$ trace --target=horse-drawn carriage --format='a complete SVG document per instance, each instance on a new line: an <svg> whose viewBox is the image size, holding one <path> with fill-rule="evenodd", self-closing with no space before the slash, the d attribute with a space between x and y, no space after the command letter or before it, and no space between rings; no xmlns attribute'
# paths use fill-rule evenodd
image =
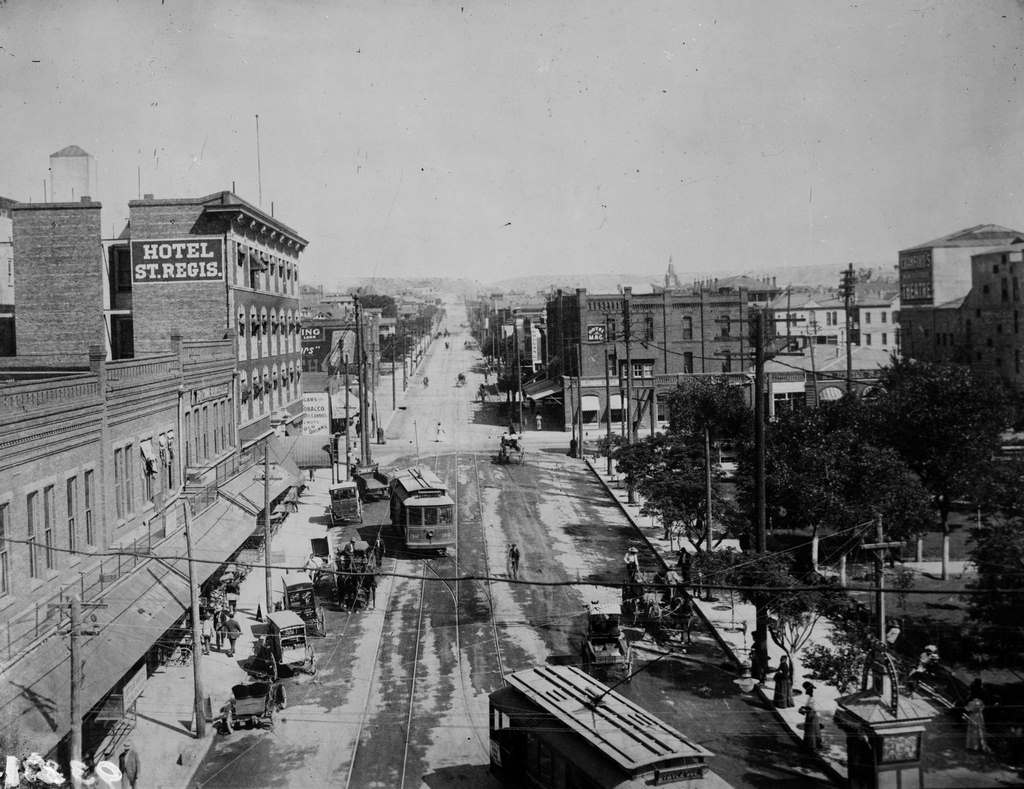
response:
<svg viewBox="0 0 1024 789"><path fill-rule="evenodd" d="M387 498L389 481L387 475L380 471L377 463L366 465L357 465L353 467L353 479L356 484L359 497L364 501L377 501Z"/></svg>
<svg viewBox="0 0 1024 789"><path fill-rule="evenodd" d="M281 579L282 585L282 602L284 610L296 613L308 627L310 635L319 636L326 636L325 611L319 601L316 589L318 579L306 572L284 573Z"/></svg>
<svg viewBox="0 0 1024 789"><path fill-rule="evenodd" d="M582 648L582 662L584 670L589 673L595 670L619 670L626 676L630 673L632 665L632 651L630 643L620 628L620 610L614 605L593 601L588 605L587 618L587 629Z"/></svg>
<svg viewBox="0 0 1024 789"><path fill-rule="evenodd" d="M244 725L249 728L262 727L273 729L274 721L274 710L284 709L286 702L286 693L283 685L276 681L260 681L239 684L232 687L232 697L221 709L221 723L223 733L227 734Z"/></svg>
<svg viewBox="0 0 1024 789"><path fill-rule="evenodd" d="M298 614L293 611L278 611L268 614L266 621L266 634L253 643L253 655L246 667L246 671L257 678L272 682L277 680L283 667L286 673L300 671L310 674L315 674L317 670L315 656L312 645L308 641L306 624Z"/></svg>
<svg viewBox="0 0 1024 789"><path fill-rule="evenodd" d="M357 483L353 481L346 481L334 485L329 488L330 502L328 509L328 513L331 525L336 525L348 522L363 522L363 512Z"/></svg>
<svg viewBox="0 0 1024 789"><path fill-rule="evenodd" d="M337 588L339 606L352 610L356 610L366 607L370 601L371 585L375 580L372 576L374 571L372 551L369 544L364 540L350 542L342 551L338 561Z"/></svg>
<svg viewBox="0 0 1024 789"><path fill-rule="evenodd" d="M513 462L522 465L525 458L525 452L522 441L521 436L515 433L503 434L499 441L497 461L500 464L508 464Z"/></svg>
<svg viewBox="0 0 1024 789"><path fill-rule="evenodd" d="M696 622L696 614L683 586L681 577L674 571L654 573L635 570L630 573L622 589L621 615L636 626L642 627L662 647L684 646L690 642L690 633Z"/></svg>

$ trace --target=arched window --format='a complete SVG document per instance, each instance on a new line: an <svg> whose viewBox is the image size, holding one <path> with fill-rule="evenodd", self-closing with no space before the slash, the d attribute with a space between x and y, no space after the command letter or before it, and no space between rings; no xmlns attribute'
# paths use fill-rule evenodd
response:
<svg viewBox="0 0 1024 789"><path fill-rule="evenodd" d="M238 311L237 320L237 327L239 336L244 338L246 330L246 317L244 307L240 307Z"/></svg>
<svg viewBox="0 0 1024 789"><path fill-rule="evenodd" d="M250 308L250 337L255 337L258 333L259 329L257 313L255 306Z"/></svg>
<svg viewBox="0 0 1024 789"><path fill-rule="evenodd" d="M251 391L249 387L248 375L245 370L241 370L239 379L240 383L240 392L241 402L244 403L248 402L251 396Z"/></svg>
<svg viewBox="0 0 1024 789"><path fill-rule="evenodd" d="M268 335L269 331L269 322L268 311L264 307L261 312L261 316L262 332L263 335Z"/></svg>

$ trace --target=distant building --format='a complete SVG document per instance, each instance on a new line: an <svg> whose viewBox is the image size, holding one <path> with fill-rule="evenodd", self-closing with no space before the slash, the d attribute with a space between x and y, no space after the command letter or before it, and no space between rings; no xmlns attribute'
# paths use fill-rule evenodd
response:
<svg viewBox="0 0 1024 789"><path fill-rule="evenodd" d="M949 306L965 298L972 287L972 256L997 248L1024 242L1024 232L992 224L985 224L968 228L899 251L900 316L902 353L908 358L933 359L946 354L935 349L942 346L935 334L949 335Z"/></svg>

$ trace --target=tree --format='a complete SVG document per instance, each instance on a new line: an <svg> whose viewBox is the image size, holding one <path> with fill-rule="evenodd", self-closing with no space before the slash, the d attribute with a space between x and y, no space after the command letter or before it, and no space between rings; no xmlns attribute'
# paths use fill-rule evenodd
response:
<svg viewBox="0 0 1024 789"><path fill-rule="evenodd" d="M874 619L864 609L849 599L829 609L827 613L832 625L829 639L808 646L803 653L803 666L812 671L817 678L834 686L842 693L849 693L859 689L862 680L864 664L867 656L878 643L875 634Z"/></svg>
<svg viewBox="0 0 1024 789"><path fill-rule="evenodd" d="M890 539L904 539L924 531L931 517L930 497L918 478L899 454L875 435L869 408L855 398L845 398L835 403L827 403L812 411L804 410L783 414L768 429L767 452L769 470L767 484L769 499L785 514L782 519L790 528L809 530L811 534L811 566L817 572L819 537L821 533L847 534L846 544L852 546L877 515L881 515Z"/></svg>
<svg viewBox="0 0 1024 789"><path fill-rule="evenodd" d="M729 384L728 380L723 378L700 378L683 383L668 396L669 434L687 443L692 450L696 444L703 453L705 502L704 506L705 532L709 540L712 534L713 512L715 511L713 485L714 474L710 449L712 443L723 439L738 439L750 430L751 413L745 402L743 388Z"/></svg>
<svg viewBox="0 0 1024 789"><path fill-rule="evenodd" d="M949 549L949 512L954 500L970 497L976 488L991 471L991 460L1000 447L1000 434L1013 420L1012 402L1005 387L998 380L981 375L961 365L899 360L883 370L880 379L881 390L874 408L880 432L918 476L933 498L943 536L942 559L942 579L948 579Z"/></svg>
<svg viewBox="0 0 1024 789"><path fill-rule="evenodd" d="M380 309L383 317L393 318L397 317L397 309L395 299L391 296L383 294L369 293L361 292L361 288L353 288L351 292L359 295L360 305L365 309Z"/></svg>
<svg viewBox="0 0 1024 789"><path fill-rule="evenodd" d="M706 509L707 504L705 478L699 454L676 434L656 434L631 445L619 446L614 455L619 470L644 500L641 512L661 519L666 530L680 528L698 550L703 550L708 540ZM712 507L721 514L720 521L726 523L728 533L736 524L733 505L713 489L712 494ZM720 534L719 542L726 535Z"/></svg>

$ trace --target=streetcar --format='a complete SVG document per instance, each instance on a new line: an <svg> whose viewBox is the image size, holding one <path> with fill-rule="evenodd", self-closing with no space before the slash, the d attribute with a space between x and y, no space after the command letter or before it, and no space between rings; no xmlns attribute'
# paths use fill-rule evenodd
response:
<svg viewBox="0 0 1024 789"><path fill-rule="evenodd" d="M727 789L728 784L709 768L708 761L714 754L628 699L571 665L544 665L505 676L506 685L490 694L490 772L507 786L529 786L541 789L639 789L653 785L678 789Z"/></svg>
<svg viewBox="0 0 1024 789"><path fill-rule="evenodd" d="M454 517L454 501L448 496L446 486L430 469L420 466L400 470L394 473L389 484L391 523L400 528L407 548L415 550L433 550L444 554L455 542Z"/></svg>

